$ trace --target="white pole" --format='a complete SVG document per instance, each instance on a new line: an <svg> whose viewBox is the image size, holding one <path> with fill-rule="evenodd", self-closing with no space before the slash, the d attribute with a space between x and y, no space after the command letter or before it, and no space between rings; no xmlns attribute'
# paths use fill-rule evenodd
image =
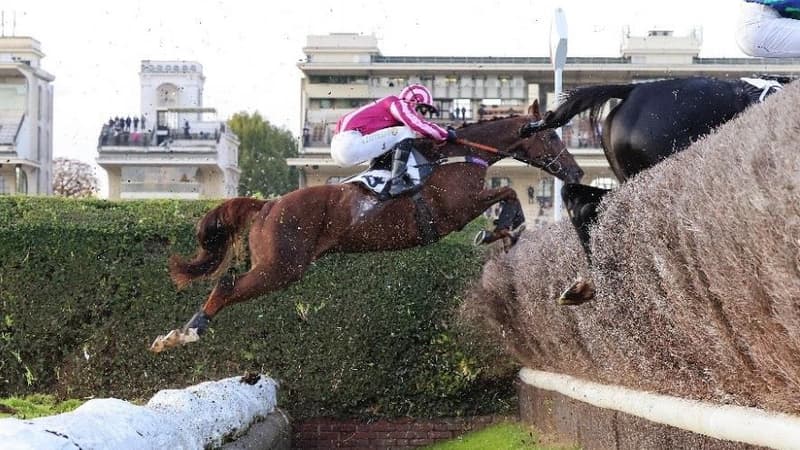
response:
<svg viewBox="0 0 800 450"><path fill-rule="evenodd" d="M596 383L567 375L546 372L523 368L520 372L520 378L524 383L541 389L554 391L571 398L601 408L619 411L655 422L701 434L722 440L740 442L753 445L781 449L800 449L800 417L748 407L717 404L634 390L618 386Z"/></svg>
<svg viewBox="0 0 800 450"><path fill-rule="evenodd" d="M563 186L563 181L555 176L554 178L554 221L559 222L562 217L563 202L561 194L561 190ZM562 91L562 80L563 68L556 68L554 72L555 95L558 99ZM560 127L555 130L560 139L563 135L563 127Z"/></svg>
<svg viewBox="0 0 800 450"><path fill-rule="evenodd" d="M565 14L562 8L556 8L551 26L550 37L550 55L554 70L554 93L557 100L562 92L562 82L563 70L566 62L567 48L567 38L568 34ZM554 178L554 221L561 221L563 204L562 206L561 190L563 183L560 179ZM555 130L560 138L562 135L562 127Z"/></svg>

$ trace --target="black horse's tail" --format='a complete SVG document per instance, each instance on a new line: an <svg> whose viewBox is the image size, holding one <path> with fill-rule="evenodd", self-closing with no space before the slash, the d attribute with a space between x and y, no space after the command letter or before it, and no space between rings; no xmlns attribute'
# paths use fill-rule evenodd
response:
<svg viewBox="0 0 800 450"><path fill-rule="evenodd" d="M583 111L591 108L590 119L594 125L599 117L600 111L605 103L612 98L625 99L637 85L635 84L628 84L624 85L603 85L583 87L565 91L560 98L561 103L555 111L547 111L541 125L541 129L551 129L560 127L564 125L576 115Z"/></svg>
<svg viewBox="0 0 800 450"><path fill-rule="evenodd" d="M254 215L265 207L270 208L273 202L259 199L241 197L227 200L207 213L197 224L197 239L199 246L197 253L191 260L187 261L177 255L173 255L169 261L169 272L174 283L180 288L184 287L197 278L210 276L225 269L223 262L227 260L228 253L235 239L250 223Z"/></svg>

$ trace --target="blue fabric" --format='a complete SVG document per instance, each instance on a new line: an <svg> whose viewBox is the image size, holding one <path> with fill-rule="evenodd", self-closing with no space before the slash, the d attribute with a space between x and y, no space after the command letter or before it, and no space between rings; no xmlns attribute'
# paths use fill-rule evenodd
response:
<svg viewBox="0 0 800 450"><path fill-rule="evenodd" d="M745 2L762 4L774 8L783 17L795 19L800 19L800 0L745 0Z"/></svg>

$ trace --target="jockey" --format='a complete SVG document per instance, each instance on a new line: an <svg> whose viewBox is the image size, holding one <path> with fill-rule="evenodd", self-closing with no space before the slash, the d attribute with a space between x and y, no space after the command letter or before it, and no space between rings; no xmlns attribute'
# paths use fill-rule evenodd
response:
<svg viewBox="0 0 800 450"><path fill-rule="evenodd" d="M389 195L396 196L412 185L404 177L409 156L412 149L413 139L421 137L428 137L440 142L456 140L455 131L450 128L446 129L423 118L423 114L428 111L436 111L430 91L423 85L413 84L404 88L398 96L391 95L375 101L345 115L338 121L331 144L331 156L336 163L344 167L349 167L380 156L394 148L393 162Z"/></svg>
<svg viewBox="0 0 800 450"><path fill-rule="evenodd" d="M800 9L800 0L745 0L742 4L737 27L736 41L740 49L745 53L751 56L762 57L800 57Z"/></svg>

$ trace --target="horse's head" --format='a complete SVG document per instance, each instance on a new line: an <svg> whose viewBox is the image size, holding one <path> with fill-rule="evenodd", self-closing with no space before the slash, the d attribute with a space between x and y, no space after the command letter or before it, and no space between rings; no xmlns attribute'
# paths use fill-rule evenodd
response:
<svg viewBox="0 0 800 450"><path fill-rule="evenodd" d="M565 144L554 130L549 129L536 132L529 137L520 139L506 150L515 158L539 168L568 183L578 183L584 174L572 155L568 152ZM520 125L542 120L538 105L538 101L534 101L529 110L530 116L523 116L518 118L514 125L518 131Z"/></svg>
<svg viewBox="0 0 800 450"><path fill-rule="evenodd" d="M508 150L514 158L541 169L558 178L568 183L578 183L584 174L583 170L579 167L572 154L568 151L566 146L554 130L544 130L534 134L530 138L522 139Z"/></svg>
<svg viewBox="0 0 800 450"><path fill-rule="evenodd" d="M445 147L445 151L454 154L463 154L465 150L470 153L479 154L491 164L509 156L539 168L567 182L578 182L583 174L573 157L567 150L563 142L553 130L546 130L536 133L529 138L522 139L519 135L519 131L522 125L541 118L538 107L539 102L535 101L529 110L530 115L511 116L506 118L489 120L466 125L458 130L458 137L464 140L495 147L500 153L485 152L479 149L459 144Z"/></svg>

